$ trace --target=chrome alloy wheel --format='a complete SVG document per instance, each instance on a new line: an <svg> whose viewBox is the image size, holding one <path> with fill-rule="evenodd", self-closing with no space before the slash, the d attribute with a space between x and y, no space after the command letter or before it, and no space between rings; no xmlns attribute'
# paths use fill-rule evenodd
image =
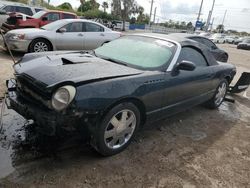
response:
<svg viewBox="0 0 250 188"><path fill-rule="evenodd" d="M129 141L136 127L136 123L137 123L136 117L133 111L126 109L115 114L111 119L107 125L104 135L104 141L107 147L111 149L117 149L121 147Z"/></svg>
<svg viewBox="0 0 250 188"><path fill-rule="evenodd" d="M216 105L220 105L224 98L226 94L227 90L227 86L225 82L223 82L219 87L216 94L215 99L215 103Z"/></svg>
<svg viewBox="0 0 250 188"><path fill-rule="evenodd" d="M34 46L34 52L42 52L50 50L49 49L48 45L46 43L39 41L41 42L37 42Z"/></svg>

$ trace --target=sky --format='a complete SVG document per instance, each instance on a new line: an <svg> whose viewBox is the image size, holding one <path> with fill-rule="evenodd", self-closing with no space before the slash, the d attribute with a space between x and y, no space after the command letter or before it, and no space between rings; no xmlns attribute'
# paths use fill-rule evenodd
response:
<svg viewBox="0 0 250 188"><path fill-rule="evenodd" d="M214 9L212 16L214 20L213 28L216 28L217 25L222 23L225 12L227 10L226 14L224 24L226 30L231 29L250 32L250 0L215 0L215 4ZM156 22L163 22L171 19L175 21L184 21L188 22L190 21L194 24L197 18L198 13L201 2L201 0L154 0L153 11L155 7L157 7L156 16ZM201 20L206 21L209 11L212 7L213 0L203 0L203 5L202 9ZM80 0L50 0L50 3L54 5L58 5L64 2L68 2L72 4L73 7L78 7L80 4ZM144 7L146 13L150 13L151 0L136 0L138 4ZM97 0L97 2L102 3L104 0ZM113 0L105 0L110 3Z"/></svg>

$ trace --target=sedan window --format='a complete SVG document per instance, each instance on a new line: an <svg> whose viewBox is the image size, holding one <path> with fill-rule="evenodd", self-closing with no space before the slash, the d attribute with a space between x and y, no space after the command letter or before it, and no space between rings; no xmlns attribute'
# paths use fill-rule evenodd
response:
<svg viewBox="0 0 250 188"><path fill-rule="evenodd" d="M76 22L68 24L67 25L62 28L65 28L66 30L66 32L83 32L83 23L81 22Z"/></svg>
<svg viewBox="0 0 250 188"><path fill-rule="evenodd" d="M125 36L110 42L100 47L95 50L96 55L104 59L110 60L114 62L120 62L133 66L144 69L155 69L165 65L167 68L175 52L176 46L174 43L163 40L148 37L136 36Z"/></svg>
<svg viewBox="0 0 250 188"><path fill-rule="evenodd" d="M178 61L179 62L180 62L184 60L193 62L197 67L206 67L208 65L206 60L202 54L202 53L195 49L191 47L183 47L180 54Z"/></svg>
<svg viewBox="0 0 250 188"><path fill-rule="evenodd" d="M103 32L104 30L104 28L96 24L92 23L85 22L85 32Z"/></svg>

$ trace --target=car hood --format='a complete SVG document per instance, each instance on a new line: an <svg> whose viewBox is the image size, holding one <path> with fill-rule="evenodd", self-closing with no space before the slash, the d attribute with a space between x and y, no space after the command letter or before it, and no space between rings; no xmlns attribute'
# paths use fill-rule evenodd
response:
<svg viewBox="0 0 250 188"><path fill-rule="evenodd" d="M118 64L105 60L96 57L87 53L73 52L64 52L66 53L59 52L58 54L54 54L48 53L48 55L43 54L43 56L38 55L34 54L24 56L24 58L18 63L14 65L15 72L17 77L24 77L29 80L33 83L39 83L36 85L41 85L47 88L52 88L57 85L60 85L64 83L70 83L76 85L80 85L85 83L89 83L103 80L135 75L143 73L143 71Z"/></svg>

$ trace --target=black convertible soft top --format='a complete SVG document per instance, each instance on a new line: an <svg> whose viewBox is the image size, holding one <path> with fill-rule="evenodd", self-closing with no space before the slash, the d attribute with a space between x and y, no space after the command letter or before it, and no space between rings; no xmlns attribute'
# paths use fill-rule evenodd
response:
<svg viewBox="0 0 250 188"><path fill-rule="evenodd" d="M182 48L183 47L190 46L197 49L201 51L207 60L209 65L211 66L214 65L218 65L217 61L216 60L209 50L209 48L205 45L197 42L191 39L186 38L186 36L189 34L177 35L171 35L155 33L145 33L141 34L136 34L134 35L141 36L145 36L155 38L160 38L163 40L171 40L176 42L180 44Z"/></svg>

